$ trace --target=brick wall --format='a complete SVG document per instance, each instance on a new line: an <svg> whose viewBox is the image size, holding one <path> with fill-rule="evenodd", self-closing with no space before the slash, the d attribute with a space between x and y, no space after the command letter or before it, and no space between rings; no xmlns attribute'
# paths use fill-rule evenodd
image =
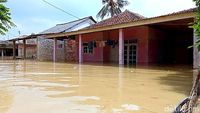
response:
<svg viewBox="0 0 200 113"><path fill-rule="evenodd" d="M76 60L76 48L77 50L76 41L75 40L67 39L65 41L65 54L66 52L65 58L67 62L75 62Z"/></svg>
<svg viewBox="0 0 200 113"><path fill-rule="evenodd" d="M42 37L38 37L38 46L37 57L39 58L36 58L40 61L53 61L53 48L54 40L50 39L45 39ZM58 39L57 46L57 57L56 55L57 61L65 61L65 52L64 45L64 41L59 41Z"/></svg>

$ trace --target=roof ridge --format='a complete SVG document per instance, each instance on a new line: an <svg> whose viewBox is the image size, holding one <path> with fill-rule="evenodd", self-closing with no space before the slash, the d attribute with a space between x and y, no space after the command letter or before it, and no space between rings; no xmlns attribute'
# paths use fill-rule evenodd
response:
<svg viewBox="0 0 200 113"><path fill-rule="evenodd" d="M137 20L143 19L147 18L137 13L132 12L126 9L126 10L119 14L114 16L101 21L97 23L90 26L91 27L95 27L109 25L117 24L127 22Z"/></svg>
<svg viewBox="0 0 200 113"><path fill-rule="evenodd" d="M146 18L146 17L138 13L133 12L127 9L124 11L126 11L133 14L134 15L144 18Z"/></svg>
<svg viewBox="0 0 200 113"><path fill-rule="evenodd" d="M86 19L89 19L93 17L91 16L87 16L89 17L86 17L76 20L64 23L58 24L56 24L56 26L61 25L67 24L79 21Z"/></svg>
<svg viewBox="0 0 200 113"><path fill-rule="evenodd" d="M125 11L119 14L114 16L101 21L100 22L102 22L115 18L120 16L121 15L122 15L127 12L140 17L145 18L147 18L137 13L131 11L127 9ZM98 22L98 23L99 23L99 22Z"/></svg>
<svg viewBox="0 0 200 113"><path fill-rule="evenodd" d="M81 23L85 22L86 21L88 20L84 19L86 20L82 19L80 22L74 25L67 29L66 29L63 31L61 32L65 32L65 31L70 29L80 24ZM90 17L93 17L91 16L89 17L87 18L92 19Z"/></svg>

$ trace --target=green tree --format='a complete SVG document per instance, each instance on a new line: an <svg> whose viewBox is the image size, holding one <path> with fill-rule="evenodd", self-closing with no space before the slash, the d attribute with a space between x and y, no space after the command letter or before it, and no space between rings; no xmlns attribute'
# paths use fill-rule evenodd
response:
<svg viewBox="0 0 200 113"><path fill-rule="evenodd" d="M200 0L193 0L196 4L197 8L197 12L195 20L193 26L192 26L195 31L196 37L197 35L197 40L195 46L195 48L196 46L199 52L200 50Z"/></svg>
<svg viewBox="0 0 200 113"><path fill-rule="evenodd" d="M5 34L8 30L9 29L13 26L15 26L13 22L12 23L11 18L10 9L4 6L4 3L8 1L6 0L0 0L0 34L5 35Z"/></svg>
<svg viewBox="0 0 200 113"><path fill-rule="evenodd" d="M106 16L110 16L112 17L121 13L122 12L121 9L125 7L123 6L126 6L130 3L126 0L102 0L103 8L98 12L97 17L102 19Z"/></svg>
<svg viewBox="0 0 200 113"><path fill-rule="evenodd" d="M192 113L194 109L195 106L200 94L200 70L198 76L196 76L193 83L193 87L190 95L191 99L188 106L187 105L187 109L188 113ZM193 26L191 27L194 29L196 37L197 37L197 39L194 46L193 47L197 48L200 53L200 0L193 0L193 3L194 1L197 7L197 10L196 15Z"/></svg>

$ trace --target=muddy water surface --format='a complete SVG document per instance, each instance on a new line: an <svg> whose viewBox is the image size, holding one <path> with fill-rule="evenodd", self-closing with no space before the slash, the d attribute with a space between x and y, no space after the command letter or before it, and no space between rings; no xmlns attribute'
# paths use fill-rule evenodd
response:
<svg viewBox="0 0 200 113"><path fill-rule="evenodd" d="M188 95L192 85L193 72L190 68L181 66L166 67L134 68L126 68L114 66L88 65L84 65L60 63L26 61L0 61L0 113L166 113L170 113L174 106Z"/></svg>

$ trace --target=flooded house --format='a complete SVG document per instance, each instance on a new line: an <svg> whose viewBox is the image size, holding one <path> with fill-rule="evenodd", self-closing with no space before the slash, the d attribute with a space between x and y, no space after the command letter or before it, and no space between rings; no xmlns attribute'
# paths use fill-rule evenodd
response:
<svg viewBox="0 0 200 113"><path fill-rule="evenodd" d="M33 39L27 39L29 40L24 40L18 41L17 45L18 51L17 50L18 54L17 58L20 59L24 59L22 58L29 59L36 59L37 57L37 40ZM19 39L24 38L29 36L25 35L20 37L19 38ZM25 45L25 50L24 48Z"/></svg>
<svg viewBox="0 0 200 113"><path fill-rule="evenodd" d="M9 45L10 51L10 60L11 58L12 60L14 55L14 59L32 59L36 59L37 47L37 40L35 39L29 39L29 36L27 35L23 35L21 36L20 36L14 39L7 41L8 42L10 46ZM26 40L23 38L27 38Z"/></svg>
<svg viewBox="0 0 200 113"><path fill-rule="evenodd" d="M39 33L40 34L51 34L68 32L75 31L81 29L82 29L96 23L96 21L90 16L91 17L87 17L73 21L66 23L58 24L55 26L44 31ZM75 54L76 44L74 40L72 40L76 38L72 36L69 37L65 39L64 38L58 41L57 42L57 50L56 52L57 56L56 61L75 61ZM50 39L46 39L46 38L42 36L38 36L37 38L38 40L38 44L37 59L41 61L51 61L56 59L53 56L54 40Z"/></svg>
<svg viewBox="0 0 200 113"><path fill-rule="evenodd" d="M177 104L189 95L192 86L192 82L196 73L192 68L193 65L195 68L200 61L200 56L196 48L188 48L197 40L193 29L189 27L194 20L196 9L190 9L156 17L148 18L136 13L127 10L120 14L97 23L90 17L58 25L38 34L33 34L22 38L12 39L13 56L15 60L19 56L25 59L36 54L36 58L40 61L66 61L67 63L37 62L30 60L16 60L6 61L0 60L0 69L1 73L0 82L0 99L3 100L0 104L0 112L5 113L27 113L27 107L29 112L34 113L43 113L47 112L62 113L70 112L73 113L116 113L120 112L127 113L133 112L140 113L147 113L151 112L158 113L169 113L173 112ZM118 65L139 66L136 68L128 68ZM31 44L32 53L26 52ZM88 65L87 63L95 63L95 65ZM140 67L140 65L146 65L149 67ZM34 40L33 43L29 43L29 40ZM77 63L69 63L72 61ZM165 64L161 66L157 64Z"/></svg>
<svg viewBox="0 0 200 113"><path fill-rule="evenodd" d="M31 35L27 38L35 38L37 41L37 59L41 61L60 61L86 63L111 63L123 65L153 65L162 64L167 65L180 64L192 66L197 67L199 60L199 55L196 48L189 48L196 40L193 29L189 27L194 20L196 9L195 8L187 10L172 13L165 15L155 17L147 18L141 15L127 10L120 14L111 18L101 21L97 23L92 17L88 17L63 24L59 24L53 27L38 34L34 35Z"/></svg>
<svg viewBox="0 0 200 113"><path fill-rule="evenodd" d="M54 57L53 58L54 40L45 38L45 35L42 34L51 34L68 32L75 31L81 29L82 29L96 23L96 21L90 16L91 17L87 17L73 21L67 23L57 24L57 25L53 27L43 31L38 34L27 35L21 36L18 38L12 39L13 45L15 45L15 43L20 42L17 47L18 49L18 54L17 58L32 59L36 59L40 61L53 61ZM58 54L57 61L75 61L76 56L74 52L76 51L74 51L76 48L76 42L74 41L75 37L73 36L71 36L66 39L59 40L57 43L57 49L56 54Z"/></svg>
<svg viewBox="0 0 200 113"><path fill-rule="evenodd" d="M12 43L11 43L8 41L0 41L0 55L1 59L12 59L13 53L13 47ZM18 49L14 50L17 51L17 50Z"/></svg>
<svg viewBox="0 0 200 113"><path fill-rule="evenodd" d="M58 40L66 39L71 36L75 36L76 46L76 61L80 63L88 62L92 63L96 62L101 63L117 63L120 65L140 65L163 64L167 65L176 64L181 64L188 65L196 67L199 61L199 55L196 48L189 49L188 47L192 45L196 40L193 29L189 27L194 20L196 9L192 9L176 12L165 15L149 18L145 18L145 17L127 10L120 14L111 18L102 21L92 25L84 29L79 30L70 32L63 33L47 34L46 38L54 39L54 45L56 45ZM58 50L57 46L54 46L54 62L58 56L60 55L56 54Z"/></svg>

